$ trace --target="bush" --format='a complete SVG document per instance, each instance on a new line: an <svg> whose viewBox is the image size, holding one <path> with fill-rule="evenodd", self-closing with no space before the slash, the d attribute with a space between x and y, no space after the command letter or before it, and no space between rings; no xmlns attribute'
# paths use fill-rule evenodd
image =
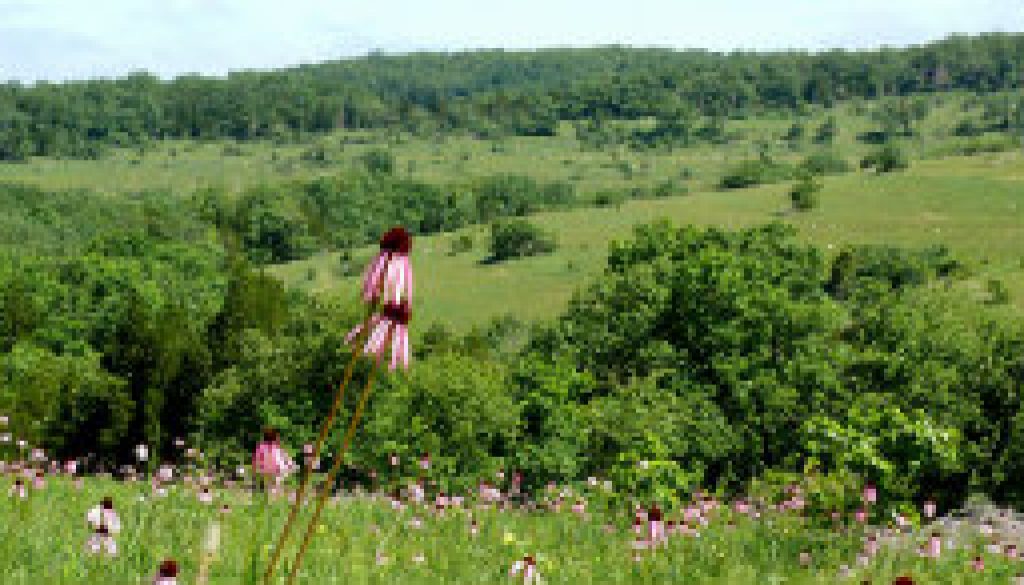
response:
<svg viewBox="0 0 1024 585"><path fill-rule="evenodd" d="M626 200L626 196L623 191L603 190L594 195L594 205L598 207L606 207L615 206L617 209Z"/></svg>
<svg viewBox="0 0 1024 585"><path fill-rule="evenodd" d="M817 193L823 187L820 183L814 180L813 176L809 175L805 175L802 179L798 181L790 191L790 196L792 203L794 209L798 211L806 211L817 207L818 203Z"/></svg>
<svg viewBox="0 0 1024 585"><path fill-rule="evenodd" d="M498 221L491 224L491 236L490 251L492 260L501 261L509 259L550 253L554 251L556 247L554 236L544 231L525 220L513 219L514 220Z"/></svg>
<svg viewBox="0 0 1024 585"><path fill-rule="evenodd" d="M757 185L777 182L791 178L792 170L788 165L777 163L766 157L760 159L743 161L727 172L720 181L720 187L724 189L738 189Z"/></svg>
<svg viewBox="0 0 1024 585"><path fill-rule="evenodd" d="M813 175L839 174L848 172L852 169L846 159L834 152L828 151L822 151L808 156L800 165L801 169Z"/></svg>
<svg viewBox="0 0 1024 585"><path fill-rule="evenodd" d="M393 174L395 166L395 157L390 151L380 148L373 148L362 155L360 159L366 170L373 174L379 174L388 175Z"/></svg>
<svg viewBox="0 0 1024 585"><path fill-rule="evenodd" d="M456 255L462 253L471 251L474 245L472 234L464 233L451 241L449 253L451 255Z"/></svg>
<svg viewBox="0 0 1024 585"><path fill-rule="evenodd" d="M879 173L884 173L908 169L909 165L909 161L903 150L897 146L892 144L888 144L867 155L861 162L861 169L874 169Z"/></svg>

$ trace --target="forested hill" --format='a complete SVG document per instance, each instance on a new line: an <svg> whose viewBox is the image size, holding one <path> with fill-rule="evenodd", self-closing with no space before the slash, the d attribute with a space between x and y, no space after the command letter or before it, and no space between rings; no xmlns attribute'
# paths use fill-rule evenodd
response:
<svg viewBox="0 0 1024 585"><path fill-rule="evenodd" d="M340 128L396 128L420 134L461 130L480 136L552 134L558 119L719 117L738 116L767 109L790 109L809 103L829 105L836 100L958 89L985 92L1020 87L1024 73L1024 34L990 34L974 37L954 37L921 47L850 52L719 53L628 48L556 49L525 52L483 51L455 54L379 55L269 72L238 72L223 78L184 76L166 82L145 73L117 79L26 86L13 82L0 85L0 160L20 160L35 154L95 158L108 145L130 146L169 137L256 139L286 138Z"/></svg>

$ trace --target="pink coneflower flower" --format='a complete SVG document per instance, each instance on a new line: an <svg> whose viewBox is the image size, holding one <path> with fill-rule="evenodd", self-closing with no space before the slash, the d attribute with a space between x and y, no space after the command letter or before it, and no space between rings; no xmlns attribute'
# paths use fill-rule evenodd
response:
<svg viewBox="0 0 1024 585"><path fill-rule="evenodd" d="M877 491L876 487L872 484L868 484L863 487L862 497L863 501L867 504L873 504L877 502Z"/></svg>
<svg viewBox="0 0 1024 585"><path fill-rule="evenodd" d="M864 553L869 556L873 556L877 554L879 550L879 545L877 539L873 536L868 536L865 542L864 547Z"/></svg>
<svg viewBox="0 0 1024 585"><path fill-rule="evenodd" d="M540 583L540 576L536 568L535 560L532 556L528 555L521 560L514 562L509 573L511 577L522 574L522 582L524 585L529 584L534 585Z"/></svg>
<svg viewBox="0 0 1024 585"><path fill-rule="evenodd" d="M35 462L44 462L47 458L44 451L39 448L33 448L30 453L30 459Z"/></svg>
<svg viewBox="0 0 1024 585"><path fill-rule="evenodd" d="M478 524L476 520L472 520L470 526L469 532L472 537L476 537L479 533L479 529Z"/></svg>
<svg viewBox="0 0 1024 585"><path fill-rule="evenodd" d="M153 585L176 585L176 579L178 572L178 568L177 564L174 560L168 559L163 561L159 567L156 575L153 580Z"/></svg>
<svg viewBox="0 0 1024 585"><path fill-rule="evenodd" d="M258 445L253 455L252 466L256 472L266 477L275 479L280 478L294 470L295 465L284 449L280 446L278 434L274 429L266 429L263 439Z"/></svg>
<svg viewBox="0 0 1024 585"><path fill-rule="evenodd" d="M658 506L653 505L648 513L648 525L647 536L653 546L657 546L666 542L665 526L664 525L662 512Z"/></svg>
<svg viewBox="0 0 1024 585"><path fill-rule="evenodd" d="M867 520L867 512L862 508L855 511L854 517L856 521L861 524L865 523Z"/></svg>
<svg viewBox="0 0 1024 585"><path fill-rule="evenodd" d="M936 502L929 500L924 503L923 508L923 512L925 517L929 519L934 518L936 514L937 509Z"/></svg>
<svg viewBox="0 0 1024 585"><path fill-rule="evenodd" d="M158 470L157 474L157 478L161 481L166 482L170 482L173 478L173 467L168 464L163 464Z"/></svg>
<svg viewBox="0 0 1024 585"><path fill-rule="evenodd" d="M121 524L118 516L114 510L112 500L109 496L104 498L100 503L92 508L87 514L87 521L93 528L98 530L100 527L104 527L112 534L116 534L120 532Z"/></svg>
<svg viewBox="0 0 1024 585"><path fill-rule="evenodd" d="M94 532L87 541L87 551L93 554L97 554L104 553L109 556L116 556L117 552L117 546L115 541L109 530L105 525L100 525Z"/></svg>
<svg viewBox="0 0 1024 585"><path fill-rule="evenodd" d="M367 268L363 277L363 297L366 302L375 302L381 299L385 302L398 303L411 301L413 284L412 270L408 255L411 249L411 237L404 228L394 227L384 234L380 241L380 251Z"/></svg>
<svg viewBox="0 0 1024 585"><path fill-rule="evenodd" d="M1018 559L1020 556L1018 548L1015 544L1008 544L1005 549L1005 553L1008 558L1014 560Z"/></svg>
<svg viewBox="0 0 1024 585"><path fill-rule="evenodd" d="M208 488L204 487L198 495L198 499L201 503L206 504L211 504L213 501L213 495Z"/></svg>
<svg viewBox="0 0 1024 585"><path fill-rule="evenodd" d="M76 460L69 460L65 462L64 468L65 472L69 475L75 475L77 471L77 466L78 464Z"/></svg>
<svg viewBox="0 0 1024 585"><path fill-rule="evenodd" d="M389 349L386 345L390 334L391 359L388 370L394 370L400 362L404 368L409 368L410 358L408 331L408 324L410 317L409 305L404 302L400 304L389 303L384 305L379 314L375 314L370 318L369 325L370 333L362 351L366 355L372 355L380 359ZM345 338L346 343L350 343L362 330L364 325L360 324L350 331Z"/></svg>
<svg viewBox="0 0 1024 585"><path fill-rule="evenodd" d="M938 533L932 533L932 534L928 541L926 552L926 556L937 559L941 556L942 546L942 539Z"/></svg>
<svg viewBox="0 0 1024 585"><path fill-rule="evenodd" d="M980 556L976 556L973 560L971 565L973 570L977 572L983 572L985 567L983 558Z"/></svg>
<svg viewBox="0 0 1024 585"><path fill-rule="evenodd" d="M429 452L424 452L419 461L419 467L424 471L430 469L430 457Z"/></svg>
<svg viewBox="0 0 1024 585"><path fill-rule="evenodd" d="M17 478L14 483L11 487L9 491L10 496L22 499L27 499L28 493L26 486L21 478Z"/></svg>
<svg viewBox="0 0 1024 585"><path fill-rule="evenodd" d="M571 510L574 514L580 516L585 515L586 510L586 506L585 502L581 500L577 500L575 504L572 505Z"/></svg>
<svg viewBox="0 0 1024 585"><path fill-rule="evenodd" d="M33 478L33 489L40 490L44 488L45 486L44 472L42 470L38 470Z"/></svg>

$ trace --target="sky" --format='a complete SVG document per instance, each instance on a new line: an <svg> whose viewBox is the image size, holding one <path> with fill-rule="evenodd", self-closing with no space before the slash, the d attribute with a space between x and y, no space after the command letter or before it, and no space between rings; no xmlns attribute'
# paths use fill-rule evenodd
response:
<svg viewBox="0 0 1024 585"><path fill-rule="evenodd" d="M451 51L481 48L523 49L616 44L716 50L866 48L920 44L958 33L1024 32L1024 0L616 0L505 0L501 2L473 0L0 0L0 80L59 80L117 76L144 69L165 78L186 73L217 75L240 69L267 69L362 55L374 50L391 53L431 50Z"/></svg>

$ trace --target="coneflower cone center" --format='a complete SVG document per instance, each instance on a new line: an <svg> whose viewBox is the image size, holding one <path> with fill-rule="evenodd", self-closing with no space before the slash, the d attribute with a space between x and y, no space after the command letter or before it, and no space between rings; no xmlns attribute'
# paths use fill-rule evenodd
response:
<svg viewBox="0 0 1024 585"><path fill-rule="evenodd" d="M386 232L382 237L380 241L380 250L407 255L411 249L411 236L403 227L394 227Z"/></svg>
<svg viewBox="0 0 1024 585"><path fill-rule="evenodd" d="M408 304L404 302L402 303L388 303L384 305L381 311L382 316L390 321L404 326L408 324L411 316L410 308Z"/></svg>

